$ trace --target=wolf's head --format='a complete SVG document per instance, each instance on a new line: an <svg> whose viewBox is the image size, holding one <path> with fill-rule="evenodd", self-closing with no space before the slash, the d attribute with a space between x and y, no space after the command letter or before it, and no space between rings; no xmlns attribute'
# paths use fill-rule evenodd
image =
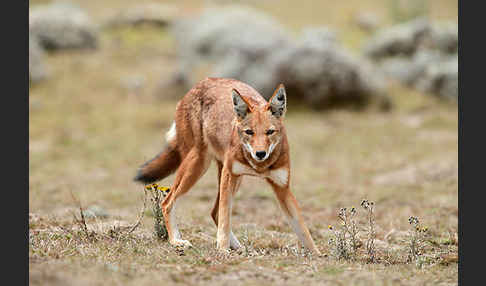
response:
<svg viewBox="0 0 486 286"><path fill-rule="evenodd" d="M284 85L280 84L266 105L260 106L251 106L247 100L235 89L232 90L233 104L237 119L237 128L241 144L256 162L262 162L269 158L276 146L280 143L282 136L283 119L286 109L287 98Z"/></svg>

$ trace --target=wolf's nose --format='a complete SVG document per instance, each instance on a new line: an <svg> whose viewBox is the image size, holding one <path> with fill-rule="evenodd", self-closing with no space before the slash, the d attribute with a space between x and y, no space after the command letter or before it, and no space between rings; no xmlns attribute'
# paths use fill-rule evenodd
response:
<svg viewBox="0 0 486 286"><path fill-rule="evenodd" d="M258 151L254 154L260 159L263 159L265 157L266 153L265 151Z"/></svg>

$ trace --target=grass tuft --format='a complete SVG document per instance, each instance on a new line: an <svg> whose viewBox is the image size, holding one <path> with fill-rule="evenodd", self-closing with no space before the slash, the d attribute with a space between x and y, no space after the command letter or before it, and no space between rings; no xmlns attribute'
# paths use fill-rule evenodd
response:
<svg viewBox="0 0 486 286"><path fill-rule="evenodd" d="M168 240L168 234L163 214L161 207L162 200L167 196L170 191L170 189L166 187L162 187L155 183L154 184L146 185L145 188L145 192L149 192L151 195L152 208L154 220L154 233L157 238L163 240ZM177 253L182 253L179 249Z"/></svg>

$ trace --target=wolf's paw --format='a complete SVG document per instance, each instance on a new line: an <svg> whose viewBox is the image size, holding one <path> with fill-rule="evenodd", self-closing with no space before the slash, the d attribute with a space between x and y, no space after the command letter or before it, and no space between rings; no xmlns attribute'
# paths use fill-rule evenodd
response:
<svg viewBox="0 0 486 286"><path fill-rule="evenodd" d="M241 244L233 233L231 231L230 238L230 247L232 250L236 250L238 249L242 246Z"/></svg>
<svg viewBox="0 0 486 286"><path fill-rule="evenodd" d="M171 241L170 240L170 244L175 247L192 247L192 244L187 240L179 239L175 239Z"/></svg>

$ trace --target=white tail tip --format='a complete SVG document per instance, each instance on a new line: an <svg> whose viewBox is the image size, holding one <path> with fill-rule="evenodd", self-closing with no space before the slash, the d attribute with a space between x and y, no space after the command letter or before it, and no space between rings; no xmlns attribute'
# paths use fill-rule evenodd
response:
<svg viewBox="0 0 486 286"><path fill-rule="evenodd" d="M165 137L167 142L169 142L175 139L176 137L176 126L175 121L174 121L171 126L170 130L167 132Z"/></svg>

